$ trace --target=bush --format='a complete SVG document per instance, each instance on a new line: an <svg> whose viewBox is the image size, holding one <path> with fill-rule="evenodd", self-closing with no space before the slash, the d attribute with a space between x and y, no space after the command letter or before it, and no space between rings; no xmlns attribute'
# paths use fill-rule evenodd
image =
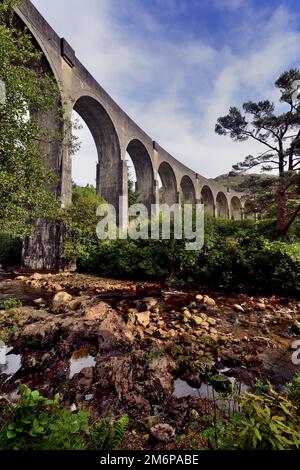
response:
<svg viewBox="0 0 300 470"><path fill-rule="evenodd" d="M258 395L247 393L240 398L240 402L241 412L233 415L230 420L218 419L214 425L204 430L201 434L202 438L206 441L206 446L212 449L233 450L272 450L299 449L300 445L300 421L297 412L297 407L286 397L279 394L269 387L268 393L261 393Z"/></svg>
<svg viewBox="0 0 300 470"><path fill-rule="evenodd" d="M33 391L25 385L20 386L20 400L15 406L7 405L2 411L0 418L0 450L82 450L86 449L99 450L113 450L119 447L128 428L129 418L125 415L116 421L112 419L102 421L98 424L90 425L91 417L89 413L81 411L74 413L60 405L60 398L58 394L51 400L44 397L37 391Z"/></svg>
<svg viewBox="0 0 300 470"><path fill-rule="evenodd" d="M0 310L4 310L6 311L17 308L22 307L22 303L19 300L11 298L9 299L7 299L0 304Z"/></svg>
<svg viewBox="0 0 300 470"><path fill-rule="evenodd" d="M250 287L263 290L280 292L293 295L300 293L300 225L297 221L283 239L279 240L275 220L266 220L256 223L250 220L238 221L223 219L215 219L208 215L205 219L205 245L201 251L189 251L185 249L185 240L118 240L98 241L96 234L97 219L95 210L103 201L96 196L95 189L91 187L83 188L73 187L73 204L68 211L69 237L65 247L65 255L67 259L77 258L78 269L85 272L90 272L109 277L144 280L172 281L175 285L188 286L201 284L234 288L239 287Z"/></svg>

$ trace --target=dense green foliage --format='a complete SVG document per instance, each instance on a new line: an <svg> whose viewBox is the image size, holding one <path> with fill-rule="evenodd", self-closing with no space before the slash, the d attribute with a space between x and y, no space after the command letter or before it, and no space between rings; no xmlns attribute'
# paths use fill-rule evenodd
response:
<svg viewBox="0 0 300 470"><path fill-rule="evenodd" d="M300 391L299 386L300 376L298 373L292 383L286 385L282 393L277 393L269 382L265 383L258 381L254 384L253 392L239 393L233 387L219 394L218 403L212 414L202 416L193 422L184 434L179 438L179 442L190 449L233 450L291 450L300 448L300 419L299 415Z"/></svg>
<svg viewBox="0 0 300 470"><path fill-rule="evenodd" d="M3 310L8 311L8 310L17 308L22 307L22 303L18 300L13 298L8 298L10 299L7 299L0 304L0 310Z"/></svg>
<svg viewBox="0 0 300 470"><path fill-rule="evenodd" d="M126 414L118 420L108 419L99 423L91 423L91 417L87 412L81 411L74 413L62 407L59 395L55 396L53 400L45 398L37 391L30 390L25 384L20 387L21 398L15 406L0 404L2 408L0 422L0 450L82 450L86 449L101 450L113 450L119 447L127 430L129 420Z"/></svg>
<svg viewBox="0 0 300 470"><path fill-rule="evenodd" d="M58 90L53 78L43 70L41 53L35 49L30 34L25 30L20 29L16 26L11 7L17 2L10 0L5 0L0 3L0 81L5 84L6 100L0 102L0 233L21 238L31 233L37 217L50 216L55 214L57 206L54 196L48 189L49 182L54 182L54 175L44 165L43 160L45 156L43 150L43 144L62 137L50 132L39 124L37 117L37 110L40 115L49 112L53 113L54 106L59 102Z"/></svg>
<svg viewBox="0 0 300 470"><path fill-rule="evenodd" d="M76 222L69 248L70 254L74 253L74 246L78 257L78 265L81 270L96 273L110 277L137 279L169 280L182 285L189 285L203 283L209 285L221 285L227 287L236 287L243 286L295 294L300 292L300 225L295 223L284 237L279 238L275 220L268 220L257 223L250 221L233 221L206 217L205 228L205 247L199 252L185 250L185 240L113 240L100 242L96 237L95 228L97 222L95 212L99 201L94 194L86 194L86 189L77 189L77 195L74 199L73 211ZM89 207L85 207L86 202Z"/></svg>
<svg viewBox="0 0 300 470"><path fill-rule="evenodd" d="M95 250L98 245L98 241L96 235L96 227L98 220L96 215L97 207L105 201L96 195L96 189L92 186L80 187L74 184L73 186L72 205L65 211L64 218L64 222L68 228L68 236L64 248L64 257L69 261L77 260L79 269L81 266L89 263L91 258L94 254Z"/></svg>

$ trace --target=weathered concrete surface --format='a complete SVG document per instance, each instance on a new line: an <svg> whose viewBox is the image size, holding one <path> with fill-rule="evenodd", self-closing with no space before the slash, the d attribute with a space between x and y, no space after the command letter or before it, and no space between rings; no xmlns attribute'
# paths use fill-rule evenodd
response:
<svg viewBox="0 0 300 470"><path fill-rule="evenodd" d="M65 39L60 38L29 0L24 0L16 9L17 14L31 32L44 54L46 60L60 88L62 102L64 103L66 118L71 118L73 109L84 119L94 138L98 154L97 177L97 192L117 208L126 219L127 178L126 151L131 155L137 175L137 190L143 203L149 208L151 204L159 202L158 178L162 178L164 202L171 204L182 201L191 202L203 201L208 212L214 215L239 219L243 217L244 202L240 194L223 187L211 180L205 178L181 163L166 151L140 128L114 101L79 61L75 52ZM63 141L59 147L57 143L46 151L49 156L49 165L56 170L57 176L56 195L63 207L71 201L72 179L71 158ZM55 129L63 124L54 122L50 115L46 121L50 129ZM119 196L124 196L123 205L119 207ZM31 260L25 252L26 264Z"/></svg>

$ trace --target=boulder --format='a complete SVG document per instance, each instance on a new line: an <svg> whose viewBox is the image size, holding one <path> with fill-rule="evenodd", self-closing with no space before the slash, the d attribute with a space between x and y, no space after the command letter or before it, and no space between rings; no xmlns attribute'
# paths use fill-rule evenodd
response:
<svg viewBox="0 0 300 470"><path fill-rule="evenodd" d="M175 429L171 426L169 424L163 423L159 423L152 427L150 431L150 435L153 440L159 443L169 443L173 441L175 437Z"/></svg>
<svg viewBox="0 0 300 470"><path fill-rule="evenodd" d="M84 317L85 319L95 321L103 321L106 317L108 313L111 309L110 305L102 301L90 308L86 309Z"/></svg>
<svg viewBox="0 0 300 470"><path fill-rule="evenodd" d="M204 322L202 318L200 316L194 315L191 318L192 322L197 326L202 326L203 322Z"/></svg>
<svg viewBox="0 0 300 470"><path fill-rule="evenodd" d="M52 313L60 313L63 311L65 311L68 306L68 305L72 300L72 296L63 290L62 292L58 292L53 298L52 300L50 309Z"/></svg>
<svg viewBox="0 0 300 470"><path fill-rule="evenodd" d="M144 312L137 313L135 314L136 322L139 324L145 328L146 328L149 326L150 322L150 312L148 311L146 311Z"/></svg>
<svg viewBox="0 0 300 470"><path fill-rule="evenodd" d="M211 298L208 296L204 296L203 298L203 302L207 305L211 306L215 306L216 304L215 300Z"/></svg>
<svg viewBox="0 0 300 470"><path fill-rule="evenodd" d="M195 297L195 299L196 301L201 302L203 301L203 296L199 294Z"/></svg>

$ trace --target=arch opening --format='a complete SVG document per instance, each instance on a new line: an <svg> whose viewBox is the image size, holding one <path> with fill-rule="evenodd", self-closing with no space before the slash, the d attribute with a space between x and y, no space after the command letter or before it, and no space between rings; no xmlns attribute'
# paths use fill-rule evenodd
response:
<svg viewBox="0 0 300 470"><path fill-rule="evenodd" d="M135 199L144 204L148 209L150 211L153 200L154 184L154 173L151 158L146 148L142 142L134 138L127 146L127 159L130 168L132 162L133 168L129 169L129 176L135 183L135 191L136 195Z"/></svg>
<svg viewBox="0 0 300 470"><path fill-rule="evenodd" d="M234 196L231 200L231 216L233 220L242 220L243 217L242 212L242 207L240 199L236 196Z"/></svg>
<svg viewBox="0 0 300 470"><path fill-rule="evenodd" d="M72 183L78 186L85 187L88 185L96 188L97 170L98 156L96 144L92 134L86 123L74 109L72 115L72 121L75 122L75 129L73 133L80 143L80 148L72 158Z"/></svg>
<svg viewBox="0 0 300 470"><path fill-rule="evenodd" d="M173 170L171 166L167 162L163 162L159 167L158 173L162 183L161 194L160 198L162 203L168 204L170 206L178 202L178 194L176 178Z"/></svg>
<svg viewBox="0 0 300 470"><path fill-rule="evenodd" d="M219 192L216 199L216 213L217 217L229 218L229 210L227 198L223 192Z"/></svg>
<svg viewBox="0 0 300 470"><path fill-rule="evenodd" d="M196 204L196 193L194 185L190 177L186 175L182 178L180 187L181 191L182 202L184 203L191 204Z"/></svg>
<svg viewBox="0 0 300 470"><path fill-rule="evenodd" d="M215 214L215 207L213 194L211 190L208 186L204 186L202 189L201 194L202 202L204 205L204 209L206 213L211 215L212 216L216 215Z"/></svg>
<svg viewBox="0 0 300 470"><path fill-rule="evenodd" d="M122 195L122 180L123 176L121 172L121 157L119 141L117 133L113 123L107 112L101 104L93 98L87 96L83 96L77 100L73 108L76 113L83 119L90 131L93 137L97 151L98 161L96 168L96 190L98 195L103 197L108 202L118 209L119 205L119 195Z"/></svg>

